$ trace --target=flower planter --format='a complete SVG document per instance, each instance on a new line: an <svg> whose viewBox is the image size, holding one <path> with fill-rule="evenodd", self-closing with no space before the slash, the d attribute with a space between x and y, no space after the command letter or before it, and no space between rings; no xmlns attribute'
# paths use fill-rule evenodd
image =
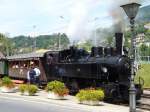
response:
<svg viewBox="0 0 150 112"><path fill-rule="evenodd" d="M20 94L23 94L21 95L29 96L29 92L25 92Z"/></svg>
<svg viewBox="0 0 150 112"><path fill-rule="evenodd" d="M99 101L102 101L104 97L104 93L103 90L98 89L100 90L90 89L86 89L84 90L80 90L79 93L76 94L76 97L78 101L81 101L78 103L89 105L96 106L94 105L99 105Z"/></svg>
<svg viewBox="0 0 150 112"><path fill-rule="evenodd" d="M37 92L38 89L37 86L33 85L25 84L23 84L19 86L19 90L21 94L21 95L30 96L34 96Z"/></svg>
<svg viewBox="0 0 150 112"><path fill-rule="evenodd" d="M2 87L1 88L1 92L6 93L12 93L16 92L16 89L14 88L9 88L4 86Z"/></svg>
<svg viewBox="0 0 150 112"><path fill-rule="evenodd" d="M48 98L51 99L55 99L57 100L61 99L59 100L64 99L64 96L58 96L60 95L53 93L55 92L48 92Z"/></svg>
<svg viewBox="0 0 150 112"><path fill-rule="evenodd" d="M36 94L30 95L29 92L25 92L20 94L23 94L21 95L28 96L34 96Z"/></svg>
<svg viewBox="0 0 150 112"><path fill-rule="evenodd" d="M28 91L23 92L25 93L21 93L21 95L28 96L35 96L37 94L35 93L31 95L30 95Z"/></svg>
<svg viewBox="0 0 150 112"><path fill-rule="evenodd" d="M94 106L99 105L99 101L94 101L90 100L88 101L87 100L79 102L82 104Z"/></svg>

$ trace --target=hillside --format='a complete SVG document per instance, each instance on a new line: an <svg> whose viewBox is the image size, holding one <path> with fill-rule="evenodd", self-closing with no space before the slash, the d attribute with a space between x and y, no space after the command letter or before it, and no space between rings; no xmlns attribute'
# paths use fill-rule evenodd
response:
<svg viewBox="0 0 150 112"><path fill-rule="evenodd" d="M137 16L137 21L142 22L150 22L150 11L149 13L150 9L150 5L140 8Z"/></svg>
<svg viewBox="0 0 150 112"><path fill-rule="evenodd" d="M58 45L59 43L62 49L67 47L69 43L69 40L67 36L65 35L67 34L54 34L52 35L41 35L34 38L32 38L28 36L18 36L13 38L9 38L9 40L10 40L12 44L14 49L16 50L13 50L17 53L18 52L30 52L33 48L35 44L34 43L36 39L36 48L39 49L58 49Z"/></svg>

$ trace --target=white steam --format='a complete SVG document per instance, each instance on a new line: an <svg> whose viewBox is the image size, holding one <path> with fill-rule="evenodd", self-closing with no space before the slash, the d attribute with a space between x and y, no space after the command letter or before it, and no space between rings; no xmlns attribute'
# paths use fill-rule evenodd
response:
<svg viewBox="0 0 150 112"><path fill-rule="evenodd" d="M123 31L125 28L125 19L124 19L126 15L125 14L123 10L120 6L124 4L135 2L140 2L140 0L75 0L75 3L71 9L71 20L68 26L67 32L66 32L69 37L72 43L73 42L84 41L91 36L92 31L89 31L88 24L90 19L88 18L94 18L89 16L92 14L89 14L89 13L92 8L96 8L93 6L100 5L99 2L102 5L106 5L108 8L108 10L107 10L110 17L112 17L112 22L114 26L114 32L123 32ZM97 15L100 16L100 15L101 14ZM100 7L102 6L98 6ZM99 40L101 40L100 38ZM105 24L104 25L105 27Z"/></svg>
<svg viewBox="0 0 150 112"><path fill-rule="evenodd" d="M88 23L88 19L89 13L88 13L90 9L90 6L89 1L91 0L85 0L79 1L77 0L75 5L72 7L71 12L71 20L68 26L67 34L72 42L77 41L75 42L79 41L83 41L88 38L89 32L87 28Z"/></svg>
<svg viewBox="0 0 150 112"><path fill-rule="evenodd" d="M140 3L140 0L113 0L110 6L110 16L112 16L114 28L114 32L123 32L125 28L125 23L126 25L125 20L126 19L125 16L126 16L123 10L120 6L126 4L136 2L136 3Z"/></svg>

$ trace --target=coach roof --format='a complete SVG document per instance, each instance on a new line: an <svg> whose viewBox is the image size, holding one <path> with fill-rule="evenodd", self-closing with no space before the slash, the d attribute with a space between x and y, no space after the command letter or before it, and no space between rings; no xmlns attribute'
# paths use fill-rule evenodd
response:
<svg viewBox="0 0 150 112"><path fill-rule="evenodd" d="M58 51L47 51L45 52L34 52L23 54L19 54L5 57L9 60L28 60L35 59L35 60L40 58L45 56L43 55L48 52L56 53Z"/></svg>

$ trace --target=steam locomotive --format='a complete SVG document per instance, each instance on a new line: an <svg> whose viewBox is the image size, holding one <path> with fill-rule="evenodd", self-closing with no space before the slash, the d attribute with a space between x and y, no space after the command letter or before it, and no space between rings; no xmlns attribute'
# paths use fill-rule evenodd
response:
<svg viewBox="0 0 150 112"><path fill-rule="evenodd" d="M30 54L23 54L12 56L7 57L9 68L9 76L16 79L25 79L27 78L26 74L29 66L27 65L31 62L29 61L34 61L34 63L40 67L41 73L40 81L43 82L45 81L47 83L48 81L57 80L63 81L70 90L73 93L78 91L79 89L91 87L101 88L104 90L105 94L105 100L120 100L127 101L129 98L129 90L131 74L131 65L130 56L129 58L127 54L128 54L127 50L123 49L123 34L121 33L116 33L115 36L116 43L114 48L112 47L103 47L101 46L97 47L93 47L91 48L91 52L87 52L87 51L83 49L79 49L73 46L68 49L63 50L59 51L48 51L42 54L28 53ZM142 86L139 82L139 84L135 84L136 90L136 99L139 100L143 91Z"/></svg>
<svg viewBox="0 0 150 112"><path fill-rule="evenodd" d="M62 80L72 92L81 89L81 88L94 87L99 87L103 89L104 89L106 98L104 99L113 100L120 99L126 102L129 98L129 91L131 72L131 66L130 59L127 55L127 51L123 49L123 34L121 33L116 33L115 36L116 42L116 46L115 48L111 47L107 47L105 48L100 46L98 47L92 47L91 49L91 53L90 53L83 49L78 49L75 47L71 47L68 49L63 50L56 53L49 52L45 53L43 60L43 65L45 69L46 73L46 76L49 81L52 80ZM140 82L139 84L135 84L136 90L136 99L139 100L141 96L142 92L142 88ZM124 50L124 55L123 53Z"/></svg>

